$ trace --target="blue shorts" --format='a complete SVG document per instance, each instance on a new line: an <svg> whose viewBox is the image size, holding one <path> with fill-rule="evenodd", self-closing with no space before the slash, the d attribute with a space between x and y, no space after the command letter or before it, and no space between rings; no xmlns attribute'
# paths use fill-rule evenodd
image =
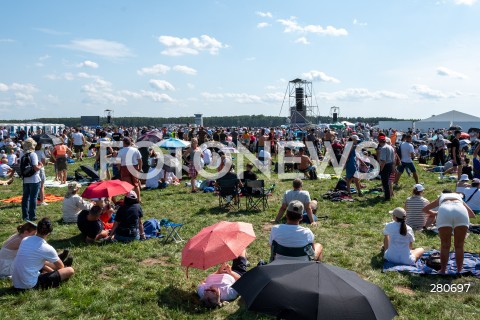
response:
<svg viewBox="0 0 480 320"><path fill-rule="evenodd" d="M407 167L411 173L415 173L416 171L416 169L413 163L413 162L408 163L402 162L400 166L397 167L397 171L400 173L404 173L403 172Z"/></svg>
<svg viewBox="0 0 480 320"><path fill-rule="evenodd" d="M310 221L308 216L307 213L304 213L302 219L301 223L311 224L310 223ZM314 213L313 215L314 221L317 221L317 217Z"/></svg>

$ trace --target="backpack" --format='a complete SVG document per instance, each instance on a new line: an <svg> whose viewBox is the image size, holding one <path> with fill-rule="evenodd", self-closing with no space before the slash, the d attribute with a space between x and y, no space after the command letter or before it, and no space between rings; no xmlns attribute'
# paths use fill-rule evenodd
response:
<svg viewBox="0 0 480 320"><path fill-rule="evenodd" d="M23 178L34 176L35 172L30 156L32 152L27 152L21 157L20 164L20 170L19 175Z"/></svg>
<svg viewBox="0 0 480 320"><path fill-rule="evenodd" d="M160 232L160 223L157 219L153 218L149 219L143 223L145 236L148 238L153 237L157 237L157 236Z"/></svg>
<svg viewBox="0 0 480 320"><path fill-rule="evenodd" d="M344 179L340 179L337 183L335 187L336 192L337 191L340 190L345 190L346 192L347 188L347 184L345 180Z"/></svg>

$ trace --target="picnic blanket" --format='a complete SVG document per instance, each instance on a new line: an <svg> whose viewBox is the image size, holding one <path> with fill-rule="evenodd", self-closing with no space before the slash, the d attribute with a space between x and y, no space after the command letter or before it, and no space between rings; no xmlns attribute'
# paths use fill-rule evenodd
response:
<svg viewBox="0 0 480 320"><path fill-rule="evenodd" d="M53 188L64 188L68 187L69 180L68 182L64 184L61 184L57 181L52 180L54 179L47 179L44 184L44 187ZM88 179L83 179L85 180L77 181L77 182L83 186L86 185L90 184L92 182Z"/></svg>
<svg viewBox="0 0 480 320"><path fill-rule="evenodd" d="M424 253L422 257L418 260L415 266L403 265L396 264L385 260L384 263L382 272L405 272L417 274L430 275L440 275L437 271L427 266L425 262L429 255L435 252L439 252L436 250L431 250ZM480 279L480 258L478 254L466 252L464 254L464 259L463 268L461 274L471 274ZM451 251L447 267L446 275L456 275L456 268L455 253Z"/></svg>
<svg viewBox="0 0 480 320"><path fill-rule="evenodd" d="M46 194L45 197L45 202L49 203L52 202L61 201L65 198L63 197L62 197L50 194ZM22 196L17 196L11 198L0 200L0 202L7 203L21 203L22 201Z"/></svg>

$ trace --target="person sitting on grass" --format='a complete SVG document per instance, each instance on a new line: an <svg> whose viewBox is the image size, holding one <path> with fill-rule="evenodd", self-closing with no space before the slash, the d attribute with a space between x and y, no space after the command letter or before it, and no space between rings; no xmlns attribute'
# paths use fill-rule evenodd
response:
<svg viewBox="0 0 480 320"><path fill-rule="evenodd" d="M247 272L247 266L246 251L244 250L240 255L240 256L234 259L231 266L227 263L223 263L218 269L217 271L209 275L197 288L197 293L200 298L200 302L207 308L214 308L222 306L224 301L233 301L238 297L238 293L231 287L241 276Z"/></svg>
<svg viewBox="0 0 480 320"><path fill-rule="evenodd" d="M59 286L62 281L66 281L74 274L74 270L71 266L73 259L72 257L67 258L64 263L59 256L54 248L46 242L46 238L52 233L53 227L50 219L45 217L38 222L36 236L26 237L21 243L17 255L15 258L12 276L13 286L18 289L29 289L36 288L45 289Z"/></svg>
<svg viewBox="0 0 480 320"><path fill-rule="evenodd" d="M37 227L37 225L32 222L28 221L27 222L17 227L17 233L11 236L5 241L0 250L0 278L9 277L12 275L13 267L13 263L21 242L24 238L35 235Z"/></svg>
<svg viewBox="0 0 480 320"><path fill-rule="evenodd" d="M297 252L291 255L288 254L287 250L279 254L274 248L275 256L270 257L275 259L300 260L306 260L313 259L319 261L322 259L323 247L320 243L315 243L312 231L308 228L302 227L299 225L303 218L304 205L299 200L294 200L288 204L286 216L287 220L286 224L274 225L271 231L269 242L271 246L279 245L282 247L293 249L304 248L309 245L312 245L313 252L308 253L308 252L297 254Z"/></svg>
<svg viewBox="0 0 480 320"><path fill-rule="evenodd" d="M109 234L107 230L104 230L103 222L99 219L102 213L102 207L95 205L89 210L84 210L78 215L77 224L80 231L85 238L86 243L93 243L94 241L102 239L108 237Z"/></svg>
<svg viewBox="0 0 480 320"><path fill-rule="evenodd" d="M415 265L416 261L423 255L425 249L421 248L413 249L413 243L415 240L414 234L412 228L406 224L406 212L402 207L398 207L389 212L393 216L393 221L386 224L383 231L384 237L384 258L393 263L408 265Z"/></svg>
<svg viewBox="0 0 480 320"><path fill-rule="evenodd" d="M304 207L306 212L303 217L302 222L311 224L316 226L317 217L313 214L311 200L309 192L305 190L302 190L303 184L302 180L297 178L298 179L293 180L293 190L289 190L285 192L282 200L282 204L275 219L274 223L280 223L288 206L289 203L294 200L298 200L302 203Z"/></svg>
<svg viewBox="0 0 480 320"><path fill-rule="evenodd" d="M300 158L300 163L298 167L299 171L305 174L308 174L309 179L311 180L315 180L317 179L317 175L315 165L314 167L312 160L305 153L305 147L304 149L303 147L299 149L299 153L298 157Z"/></svg>
<svg viewBox="0 0 480 320"><path fill-rule="evenodd" d="M427 228L431 226L435 223L435 216L428 216L423 213L423 208L430 203L428 199L424 198L423 195L425 188L422 184L415 184L413 188L412 195L406 201L404 207L406 211L407 215L406 220L407 225L411 227L415 231L421 230Z"/></svg>
<svg viewBox="0 0 480 320"><path fill-rule="evenodd" d="M113 238L118 241L125 242L129 242L135 240L145 240L145 235L142 221L143 213L142 208L139 203L137 195L134 191L130 191L124 198L124 204L118 210L115 216L115 221L108 239L110 240Z"/></svg>
<svg viewBox="0 0 480 320"><path fill-rule="evenodd" d="M82 210L88 210L92 207L92 203L88 201L83 200L81 196L77 194L77 193L81 186L79 183L74 181L69 183L67 192L65 195L62 205L62 216L63 222L68 223L73 223L77 222L77 218Z"/></svg>

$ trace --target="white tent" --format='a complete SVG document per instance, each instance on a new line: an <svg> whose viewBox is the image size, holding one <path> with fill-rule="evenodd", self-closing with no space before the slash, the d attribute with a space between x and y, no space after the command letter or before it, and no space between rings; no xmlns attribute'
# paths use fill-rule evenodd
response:
<svg viewBox="0 0 480 320"><path fill-rule="evenodd" d="M420 130L425 131L429 129L439 129L448 128L452 126L460 126L465 132L471 127L480 127L480 118L475 116L454 110L451 111L437 115L431 117L420 121L415 122L415 128Z"/></svg>

